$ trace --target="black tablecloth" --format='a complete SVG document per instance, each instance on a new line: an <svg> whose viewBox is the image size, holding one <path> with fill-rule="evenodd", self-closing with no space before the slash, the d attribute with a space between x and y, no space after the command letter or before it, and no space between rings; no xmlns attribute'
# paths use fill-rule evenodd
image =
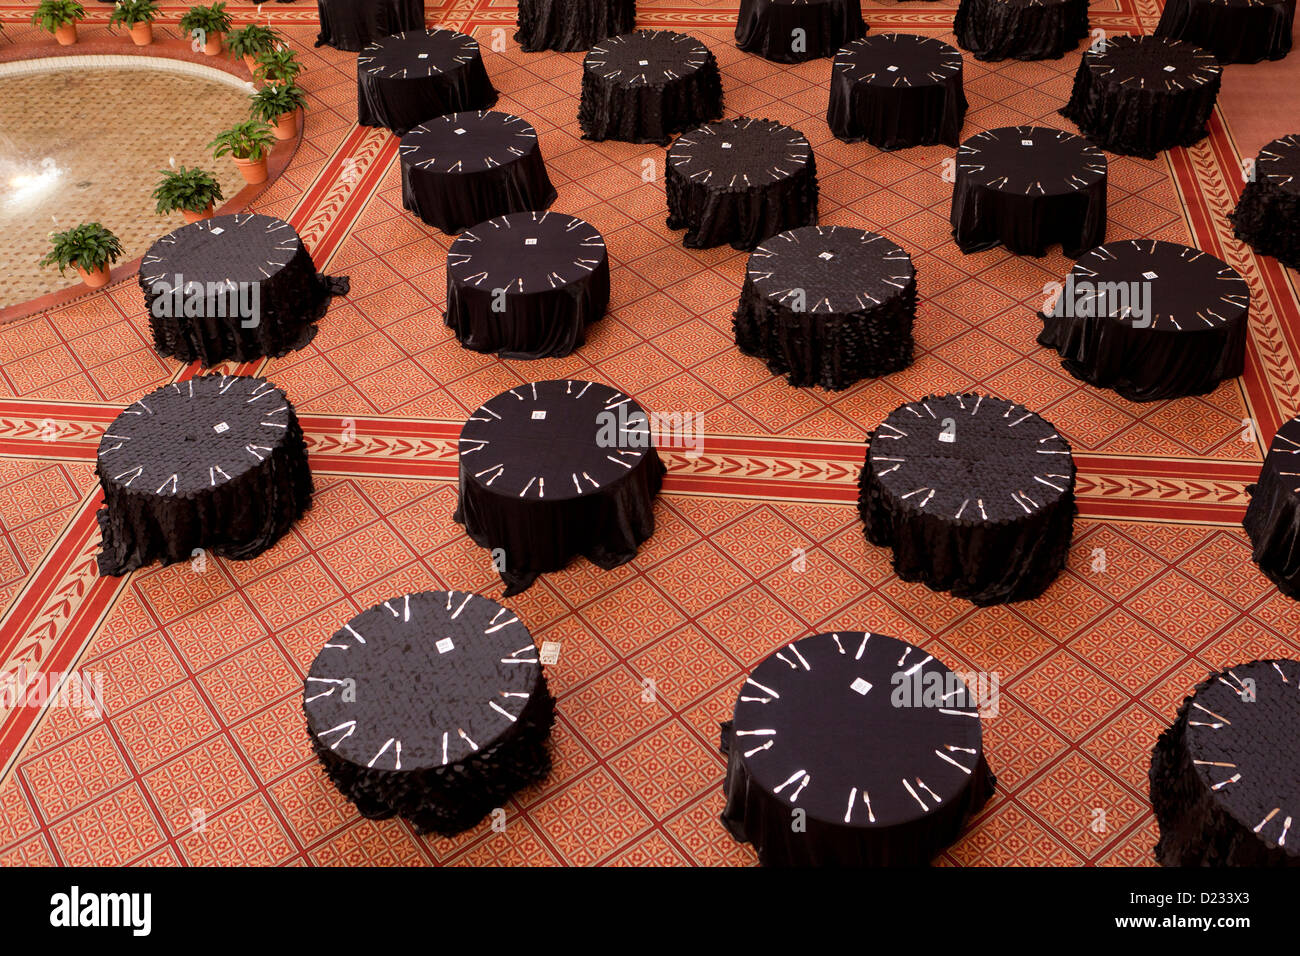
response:
<svg viewBox="0 0 1300 956"><path fill-rule="evenodd" d="M1260 254L1272 256L1291 268L1300 270L1300 135L1291 134L1272 141L1262 149L1254 165L1254 180L1248 182L1234 211L1229 217L1237 237L1248 243Z"/></svg>
<svg viewBox="0 0 1300 956"><path fill-rule="evenodd" d="M1223 63L1254 63L1266 59L1282 59L1291 50L1296 0L1165 0L1161 18L1155 30L1156 36L1167 36L1190 42L1209 50Z"/></svg>
<svg viewBox="0 0 1300 956"><path fill-rule="evenodd" d="M1031 599L1041 594L1065 566L1073 530L1075 469L1069 444L1050 423L1021 405L983 394L932 396L899 407L868 435L866 459L859 480L859 511L870 543L893 548L895 572L902 578L983 605Z"/></svg>
<svg viewBox="0 0 1300 956"><path fill-rule="evenodd" d="M632 31L635 26L636 0L517 0L517 31L514 36L526 53L547 50L571 52L587 50L601 40Z"/></svg>
<svg viewBox="0 0 1300 956"><path fill-rule="evenodd" d="M1193 248L1157 240L1126 240L1097 247L1080 258L1066 279L1052 313L1038 313L1045 326L1038 337L1039 344L1059 351L1065 370L1097 387L1110 388L1130 401L1144 402L1210 393L1223 380L1243 374L1250 295L1246 281L1225 262Z"/></svg>
<svg viewBox="0 0 1300 956"><path fill-rule="evenodd" d="M546 745L554 718L554 704L531 635L513 612L486 598L464 592L435 591L396 596L363 612L334 634L316 656L304 685L303 706L312 747L333 784L368 818L406 817L421 832L450 836L474 826L516 792L550 773L550 759Z"/></svg>
<svg viewBox="0 0 1300 956"><path fill-rule="evenodd" d="M1061 243L1065 256L1076 258L1105 240L1107 161L1101 150L1081 137L1049 127L1001 127L968 138L957 151L957 167L950 218L956 243L966 254L1001 244L1014 253L1042 257L1054 243Z"/></svg>
<svg viewBox="0 0 1300 956"><path fill-rule="evenodd" d="M1300 867L1300 660L1266 659L1236 665L1209 675L1184 701L1173 724L1162 733L1152 753L1148 792L1161 831L1154 857L1165 866L1247 866Z"/></svg>
<svg viewBox="0 0 1300 956"><path fill-rule="evenodd" d="M732 722L723 725L722 749L728 756L723 824L737 840L753 843L762 864L780 866L921 866L957 839L967 819L987 802L996 783L983 755L979 700L957 675L922 650L894 637L857 631L818 634L787 644L761 662L740 688ZM802 830L792 825L799 810L804 811Z"/></svg>
<svg viewBox="0 0 1300 956"><path fill-rule="evenodd" d="M1293 418L1278 429L1262 466L1258 483L1247 487L1251 499L1243 520L1243 525L1252 543L1252 559L1284 594L1300 601L1300 418Z"/></svg>
<svg viewBox="0 0 1300 956"><path fill-rule="evenodd" d="M582 90L578 118L585 139L667 144L670 135L717 118L723 114L723 91L716 59L710 50L696 38L671 31L640 30L602 41L591 49L583 63Z"/></svg>
<svg viewBox="0 0 1300 956"><path fill-rule="evenodd" d="M584 343L586 326L604 316L610 294L608 256L603 238L595 228L577 217L551 212L522 212L486 221L463 233L449 248L447 263L447 308L443 320L466 348L482 352L497 352L504 358L529 359L568 355Z"/></svg>
<svg viewBox="0 0 1300 956"><path fill-rule="evenodd" d="M1086 137L1111 152L1153 158L1162 150L1192 145L1208 135L1207 126L1220 90L1222 70L1211 53L1187 43L1154 36L1120 36L1108 38L1098 49L1083 54L1068 104L1058 112L1075 122Z"/></svg>
<svg viewBox="0 0 1300 956"><path fill-rule="evenodd" d="M817 222L818 194L815 157L807 138L791 127L765 119L741 118L707 124L682 134L667 152L665 186L669 229L687 229L682 243L689 248L706 248L728 243L737 250L751 250L766 238L784 230L812 224Z"/></svg>
<svg viewBox="0 0 1300 956"><path fill-rule="evenodd" d="M405 31L366 46L357 59L358 90L357 103L359 125L387 127L399 136L425 121L453 112L489 109L499 97L484 68L477 41L467 35L441 28Z"/></svg>
<svg viewBox="0 0 1300 956"><path fill-rule="evenodd" d="M320 28L315 46L327 45L343 51L356 52L386 36L409 30L417 30L424 27L424 0L317 0Z"/></svg>
<svg viewBox="0 0 1300 956"><path fill-rule="evenodd" d="M164 565L193 559L200 550L231 559L252 558L274 545L310 506L313 486L303 434L285 393L259 377L210 375L160 387L124 409L101 437L96 468L105 501L97 516L103 539L98 561L100 575L122 575L159 559Z"/></svg>
<svg viewBox="0 0 1300 956"><path fill-rule="evenodd" d="M881 376L908 366L913 358L912 329L916 305L916 274L908 252L880 235L853 228L810 226L776 234L751 253L734 321L735 342L743 353L763 359L774 373L786 376L791 385L844 389L863 378Z"/></svg>
<svg viewBox="0 0 1300 956"><path fill-rule="evenodd" d="M1011 58L1023 60L1060 59L1089 34L1088 0L961 0L952 25L959 45L983 61L996 61Z"/></svg>
<svg viewBox="0 0 1300 956"><path fill-rule="evenodd" d="M547 209L557 196L547 173L533 126L518 116L496 110L446 114L416 126L402 137L400 148L403 207L415 213L420 219L450 235L505 213Z"/></svg>
<svg viewBox="0 0 1300 956"><path fill-rule="evenodd" d="M155 348L160 354L212 366L223 360L249 361L264 356L279 356L306 345L316 333L315 323L326 313L332 296L348 294L349 278L320 275L294 227L282 220L260 214L243 213L216 217L183 226L154 242L142 259L137 279L143 291Z"/></svg>
<svg viewBox="0 0 1300 956"><path fill-rule="evenodd" d="M963 88L963 60L959 51L936 38L888 32L852 42L838 52L833 64L826 121L837 138L847 142L867 141L876 147L887 150L940 143L958 147L967 104Z"/></svg>
<svg viewBox="0 0 1300 956"><path fill-rule="evenodd" d="M868 29L861 15L860 0L741 0L735 30L736 45L740 49L779 63L794 63L834 55L845 43L862 37Z"/></svg>
<svg viewBox="0 0 1300 956"><path fill-rule="evenodd" d="M467 421L460 436L459 497L455 518L478 545L492 550L495 565L510 595L528 589L540 573L562 569L579 554L606 570L630 561L654 529L653 503L666 471L652 443L650 419L635 400L602 384L573 380L550 380L519 385L488 400Z"/></svg>

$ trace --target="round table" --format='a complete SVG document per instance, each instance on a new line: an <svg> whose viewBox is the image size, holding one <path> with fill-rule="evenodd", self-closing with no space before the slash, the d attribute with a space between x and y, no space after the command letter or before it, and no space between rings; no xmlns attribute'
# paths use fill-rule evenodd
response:
<svg viewBox="0 0 1300 956"><path fill-rule="evenodd" d="M728 243L737 250L751 250L765 239L784 230L812 224L817 222L818 191L815 157L807 138L791 127L765 119L741 118L706 124L682 134L667 152L665 184L669 229L687 229L682 243L689 248L706 248Z"/></svg>
<svg viewBox="0 0 1300 956"><path fill-rule="evenodd" d="M1243 526L1252 544L1252 559L1286 596L1300 600L1300 416L1283 424L1275 434L1256 483L1247 487L1250 502L1243 518Z"/></svg>
<svg viewBox="0 0 1300 956"><path fill-rule="evenodd" d="M243 213L202 220L181 227L157 240L142 258L137 280L143 291L155 348L162 355L211 366L225 360L247 361L266 356L279 356L308 344L317 331L315 324L326 313L332 296L348 294L348 278L320 275L294 227L282 220L261 214Z"/></svg>
<svg viewBox="0 0 1300 956"><path fill-rule="evenodd" d="M424 25L424 0L317 0L320 28L315 46L328 45L341 51L358 52L368 45L386 36L404 31L421 29Z"/></svg>
<svg viewBox="0 0 1300 956"><path fill-rule="evenodd" d="M963 89L963 63L960 51L936 38L888 32L852 42L837 52L833 65L826 120L834 136L846 142L866 141L880 149L889 150L942 143L957 147L968 104Z"/></svg>
<svg viewBox="0 0 1300 956"><path fill-rule="evenodd" d="M484 68L477 41L472 37L444 28L410 30L387 37L365 47L357 59L358 92L357 97L358 123L363 126L386 127L400 136L425 121L454 112L489 109L499 97Z"/></svg>
<svg viewBox="0 0 1300 956"><path fill-rule="evenodd" d="M399 147L402 184L402 205L424 221L450 235L499 215L548 208L557 195L547 173L534 128L519 116L497 111L454 112L419 124L403 136Z"/></svg>
<svg viewBox="0 0 1300 956"><path fill-rule="evenodd" d="M980 700L958 675L918 647L889 636L856 631L816 634L787 644L763 660L741 686L730 724L723 724L722 747L728 758L722 822L737 841L752 843L763 866L923 866L958 837L968 819L986 803L997 783L983 755Z"/></svg>
<svg viewBox="0 0 1300 956"><path fill-rule="evenodd" d="M1221 381L1243 374L1250 295L1246 280L1224 262L1192 247L1146 239L1115 242L1097 247L1081 257L1066 278L1052 311L1039 313L1044 326L1037 343L1060 352L1064 369L1093 386L1112 389L1130 401L1145 402L1211 393Z"/></svg>
<svg viewBox="0 0 1300 956"><path fill-rule="evenodd" d="M1059 59L1076 48L1080 40L1089 35L1088 0L960 0L952 25L958 44L981 61Z"/></svg>
<svg viewBox="0 0 1300 956"><path fill-rule="evenodd" d="M1188 43L1155 36L1117 36L1084 53L1075 77L1071 98L1060 114L1074 121L1087 138L1111 152L1151 159L1165 149L1192 145L1208 135L1207 125L1220 89L1222 70L1211 53Z"/></svg>
<svg viewBox="0 0 1300 956"><path fill-rule="evenodd" d="M514 36L526 53L547 50L570 52L587 50L601 40L633 31L637 14L635 0L517 0L517 31Z"/></svg>
<svg viewBox="0 0 1300 956"><path fill-rule="evenodd" d="M1149 794L1160 832L1154 858L1164 866L1261 867L1300 867L1300 660L1266 659L1239 664L1208 675L1183 702L1174 723L1162 733L1153 750L1149 775Z"/></svg>
<svg viewBox="0 0 1300 956"><path fill-rule="evenodd" d="M604 316L610 293L608 256L602 235L586 221L568 215L549 212L522 212L492 219L462 233L450 246L447 261L447 309L443 319L464 347L481 352L496 352L505 358L526 359L567 356L585 342L585 327Z"/></svg>
<svg viewBox="0 0 1300 956"><path fill-rule="evenodd" d="M751 252L734 321L735 342L743 353L763 359L774 374L785 375L791 385L844 389L863 378L878 377L909 366L913 357L912 329L917 301L916 274L910 256L900 246L873 232L837 226L809 226L776 234Z"/></svg>
<svg viewBox="0 0 1300 956"><path fill-rule="evenodd" d="M103 539L98 561L100 575L122 575L159 559L164 565L199 558L206 552L232 559L249 559L272 547L310 506L313 488L304 438L293 408L283 391L259 377L208 375L160 387L125 408L104 433L98 448L96 470L105 500L97 516Z"/></svg>
<svg viewBox="0 0 1300 956"><path fill-rule="evenodd" d="M1260 151L1253 168L1254 176L1246 185L1235 209L1229 216L1236 236L1251 245L1257 253L1274 257L1287 266L1300 271L1300 135L1292 134L1273 140Z"/></svg>
<svg viewBox="0 0 1300 956"><path fill-rule="evenodd" d="M1223 63L1255 63L1265 59L1275 60L1284 58L1291 49L1296 0L1166 0L1154 34L1187 41L1209 50Z"/></svg>
<svg viewBox="0 0 1300 956"><path fill-rule="evenodd" d="M543 778L551 771L547 742L554 719L554 703L532 638L515 613L491 600L468 592L430 591L393 597L353 617L318 651L304 684L303 706L312 747L332 783L366 818L381 819L401 814L420 832L451 836L474 826L519 790Z"/></svg>
<svg viewBox="0 0 1300 956"><path fill-rule="evenodd" d="M583 63L582 88L578 119L584 138L598 141L611 139L639 143L667 144L671 135L723 115L723 91L717 63L711 51L696 38L671 31L640 30L602 41L591 48Z"/></svg>
<svg viewBox="0 0 1300 956"><path fill-rule="evenodd" d="M868 29L861 15L860 0L740 0L735 30L736 45L742 51L758 54L771 61L782 63L795 63L834 55L845 43L862 37Z"/></svg>
<svg viewBox="0 0 1300 956"><path fill-rule="evenodd" d="M894 410L867 438L867 452L859 483L859 511L870 543L893 548L893 569L904 581L919 582L982 606L1031 599L1042 594L1066 564L1075 514L1075 469L1069 444L1048 421L1021 405L982 394L948 394L905 404Z"/></svg>
<svg viewBox="0 0 1300 956"><path fill-rule="evenodd" d="M1104 241L1106 224L1107 159L1099 148L1077 135L1046 127L1002 127L974 135L959 147L950 218L955 241L965 254L1001 244L1015 254L1043 257L1049 246L1059 242L1066 257L1076 258Z"/></svg>
<svg viewBox="0 0 1300 956"><path fill-rule="evenodd" d="M550 380L523 384L501 393L479 407L467 421L459 438L459 499L454 517L478 545L491 549L494 565L506 586L506 597L529 588L540 573L559 570L580 554L606 571L627 562L654 531L653 499L659 492L666 471L653 445L653 424L636 400L605 385L579 380Z"/></svg>

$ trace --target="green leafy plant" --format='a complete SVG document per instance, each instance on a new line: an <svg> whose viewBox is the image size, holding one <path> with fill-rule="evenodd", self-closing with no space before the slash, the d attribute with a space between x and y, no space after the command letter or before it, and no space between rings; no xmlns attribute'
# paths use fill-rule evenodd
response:
<svg viewBox="0 0 1300 956"><path fill-rule="evenodd" d="M256 57L266 51L272 50L280 39L279 33L269 27L257 24L252 24L230 32L226 37L226 45L232 55L237 58L248 56Z"/></svg>
<svg viewBox="0 0 1300 956"><path fill-rule="evenodd" d="M157 17L159 12L155 0L117 0L109 19L110 30L113 26L121 24L129 28L139 23L152 23Z"/></svg>
<svg viewBox="0 0 1300 956"><path fill-rule="evenodd" d="M259 79L266 83L288 84L295 81L302 67L292 49L285 45L281 45L262 52L257 58L255 71Z"/></svg>
<svg viewBox="0 0 1300 956"><path fill-rule="evenodd" d="M50 237L54 249L39 262L41 267L57 265L62 275L69 266L79 267L88 272L92 272L115 261L122 256L123 250L120 240L99 222L81 224L64 232L52 233Z"/></svg>
<svg viewBox="0 0 1300 956"><path fill-rule="evenodd" d="M177 170L162 170L163 178L151 196L157 200L156 212L161 215L177 211L203 212L208 206L224 198L220 185L213 175L200 168L190 169L182 166Z"/></svg>
<svg viewBox="0 0 1300 956"><path fill-rule="evenodd" d="M210 39L213 35L226 33L230 30L233 21L227 12L225 2L218 2L208 6L197 5L192 7L181 17L179 25L182 32L191 37L195 31L200 31L203 36Z"/></svg>
<svg viewBox="0 0 1300 956"><path fill-rule="evenodd" d="M265 124L250 118L222 132L209 145L213 150L213 155L218 157L228 154L238 159L258 160L264 158L274 144L274 137L270 129Z"/></svg>
<svg viewBox="0 0 1300 956"><path fill-rule="evenodd" d="M85 17L85 10L81 3L71 0L41 0L33 13L31 22L47 32L53 33L59 28L76 22Z"/></svg>
<svg viewBox="0 0 1300 956"><path fill-rule="evenodd" d="M297 84L289 83L281 85L269 85L258 90L252 97L251 113L256 118L271 123L284 114L306 106L305 92Z"/></svg>

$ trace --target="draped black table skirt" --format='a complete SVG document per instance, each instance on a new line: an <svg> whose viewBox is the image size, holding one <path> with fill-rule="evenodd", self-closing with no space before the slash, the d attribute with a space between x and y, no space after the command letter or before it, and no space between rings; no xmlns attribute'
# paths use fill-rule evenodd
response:
<svg viewBox="0 0 1300 956"><path fill-rule="evenodd" d="M731 721L722 725L721 751L728 756L722 823L736 840L752 844L764 866L923 866L957 839L969 818L985 805L997 783L983 755L980 707L987 704L952 671L917 647L884 634L842 631L817 634L787 644L761 662L741 687ZM926 703L923 687L942 687L943 701ZM793 826L800 813L803 827Z"/></svg>
<svg viewBox="0 0 1300 956"><path fill-rule="evenodd" d="M1283 593L1300 601L1300 480L1296 474L1300 469L1300 418L1293 418L1278 429L1262 467L1257 484L1246 487L1251 499L1243 519L1243 526L1252 544L1252 559Z"/></svg>
<svg viewBox="0 0 1300 956"><path fill-rule="evenodd" d="M1161 17L1154 34L1184 40L1211 51L1221 63L1254 63L1265 59L1276 60L1284 58L1291 49L1296 0L1165 0Z"/></svg>
<svg viewBox="0 0 1300 956"><path fill-rule="evenodd" d="M847 42L861 38L868 30L861 14L860 0L741 0L735 30L735 39L738 48L776 62L791 63L832 56Z"/></svg>
<svg viewBox="0 0 1300 956"><path fill-rule="evenodd" d="M541 573L560 570L580 555L606 571L629 561L654 531L653 501L662 486L665 469L654 446L650 419L633 399L605 385L577 380L550 380L519 385L489 400L468 419L460 436L459 497L454 519L464 525L471 540L491 551L493 564L506 586L506 597L527 590Z"/></svg>
<svg viewBox="0 0 1300 956"><path fill-rule="evenodd" d="M400 153L403 207L415 213L421 220L451 235L506 213L547 209L558 195L549 178L534 128L520 117L497 111L477 111L465 113L452 113L419 124L401 138Z"/></svg>
<svg viewBox="0 0 1300 956"><path fill-rule="evenodd" d="M869 543L892 548L894 569L900 578L963 598L981 606L1031 599L1041 595L1066 565L1075 514L1075 469L1069 443L1046 421L1024 407L997 397L951 394L902 405L868 435L866 460L859 479L859 511Z"/></svg>
<svg viewBox="0 0 1300 956"><path fill-rule="evenodd" d="M1037 342L1062 354L1062 366L1074 376L1098 387L1111 389L1130 401L1145 402L1211 393L1221 381L1242 375L1248 334L1249 288L1244 279L1223 261L1193 248L1155 240L1128 240L1102 245L1082 256L1064 282L1062 292L1050 312L1038 313L1044 326Z"/></svg>
<svg viewBox="0 0 1300 956"><path fill-rule="evenodd" d="M472 37L442 28L412 30L382 39L364 48L357 60L358 92L357 100L358 122L362 126L387 127L400 137L425 121L450 113L490 109L499 97L484 68L478 43Z"/></svg>
<svg viewBox="0 0 1300 956"><path fill-rule="evenodd" d="M1088 0L960 0L953 27L959 45L981 61L1059 59L1072 50L1089 34Z"/></svg>
<svg viewBox="0 0 1300 956"><path fill-rule="evenodd" d="M196 559L207 553L231 559L251 559L274 545L310 506L313 486L303 434L285 393L259 377L210 375L164 386L139 399L120 414L100 439L96 468L105 501L97 516L103 540L97 564L101 575L123 575L157 560L169 564Z"/></svg>
<svg viewBox="0 0 1300 956"><path fill-rule="evenodd" d="M312 747L333 785L369 819L403 816L420 832L450 837L476 825L519 790L547 776L551 766L547 743L554 718L554 704L531 635L513 612L491 600L465 592L436 591L396 596L359 614L337 631L318 653L304 683L303 706Z"/></svg>
<svg viewBox="0 0 1300 956"><path fill-rule="evenodd" d="M605 40L593 47L584 60L578 120L584 138L599 141L608 139L666 145L673 134L718 118L723 114L723 91L715 55L700 41L692 37L670 31L640 30Z"/></svg>
<svg viewBox="0 0 1300 956"><path fill-rule="evenodd" d="M636 0L517 0L517 31L514 36L525 52L552 50L567 52L585 51L606 38L630 32L635 28Z"/></svg>
<svg viewBox="0 0 1300 956"><path fill-rule="evenodd" d="M1286 266L1300 271L1300 135L1291 134L1272 141L1263 148L1255 162L1253 179L1248 182L1230 219L1236 236L1251 245L1258 253L1275 257Z"/></svg>
<svg viewBox="0 0 1300 956"><path fill-rule="evenodd" d="M328 45L341 51L358 52L368 45L389 35L424 28L424 0L317 0L320 28L315 46Z"/></svg>
<svg viewBox="0 0 1300 956"><path fill-rule="evenodd" d="M1001 244L1015 254L1043 257L1049 246L1059 242L1065 255L1073 259L1105 241L1107 161L1101 150L1078 135L1043 127L1004 127L980 133L966 140L957 152L957 164L950 218L956 243L966 254Z"/></svg>
<svg viewBox="0 0 1300 956"><path fill-rule="evenodd" d="M332 297L349 293L349 278L320 275L297 233L288 222L260 214L243 213L216 217L183 226L156 241L142 258L137 280L143 291L155 348L162 355L210 366L226 360L243 362L266 356L278 357L306 345L316 334L316 323L325 315Z"/></svg>
<svg viewBox="0 0 1300 956"><path fill-rule="evenodd" d="M891 33L880 34L849 43L837 53L833 64L826 120L836 137L846 142L866 141L883 150L889 150L942 143L957 147L968 103L963 88L963 66L960 51L932 37Z"/></svg>
<svg viewBox="0 0 1300 956"><path fill-rule="evenodd" d="M791 385L844 389L863 378L881 376L908 366L913 358L912 329L916 305L916 272L906 251L878 234L842 227L809 226L777 234L754 250L750 257L734 323L735 342L742 352L764 360L772 372L785 376Z"/></svg>
<svg viewBox="0 0 1300 956"><path fill-rule="evenodd" d="M793 128L767 119L741 118L707 124L682 134L667 152L665 184L669 229L687 229L682 243L689 248L706 248L728 243L737 250L751 250L763 240L782 231L816 223L819 194L814 153L806 137Z"/></svg>
<svg viewBox="0 0 1300 956"><path fill-rule="evenodd" d="M1208 135L1208 125L1221 84L1222 70L1211 53L1188 43L1155 36L1120 36L1107 39L1099 49L1091 49L1083 55L1068 104L1058 112L1075 122L1091 141L1114 153L1153 158L1162 150L1192 145Z"/></svg>
<svg viewBox="0 0 1300 956"><path fill-rule="evenodd" d="M1300 867L1300 751L1300 660L1266 659L1239 664L1207 676L1182 703L1174 723L1162 733L1152 752L1149 774L1149 794L1160 832L1154 858L1164 866L1245 867Z"/></svg>

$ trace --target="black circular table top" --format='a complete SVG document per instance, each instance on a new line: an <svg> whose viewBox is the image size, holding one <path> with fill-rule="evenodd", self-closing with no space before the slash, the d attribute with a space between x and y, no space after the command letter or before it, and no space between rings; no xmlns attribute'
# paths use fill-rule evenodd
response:
<svg viewBox="0 0 1300 956"><path fill-rule="evenodd" d="M1078 191L1104 179L1107 174L1107 161L1103 151L1079 135L1045 127L1022 126L999 128L978 133L963 142L957 153L957 171L972 181L1003 193L1028 196L1063 195Z"/></svg>
<svg viewBox="0 0 1300 956"><path fill-rule="evenodd" d="M160 387L127 406L102 436L97 455L102 484L158 496L191 497L236 479L266 460L287 435L293 411L284 392L263 379L249 376L206 375Z"/></svg>
<svg viewBox="0 0 1300 956"><path fill-rule="evenodd" d="M682 134L668 151L667 162L670 169L688 181L716 190L745 190L781 181L805 168L814 155L806 136L791 127L769 120L750 118L740 118L706 124Z"/></svg>
<svg viewBox="0 0 1300 956"><path fill-rule="evenodd" d="M344 625L317 654L305 683L304 706L311 735L341 758L362 767L394 771L416 771L458 763L494 745L512 729L538 685L541 667L531 635L513 612L491 600L466 592L437 591L402 595L373 606Z"/></svg>
<svg viewBox="0 0 1300 956"><path fill-rule="evenodd" d="M1019 520L1057 502L1074 486L1075 468L1069 446L1054 426L1020 404L981 394L948 394L905 404L893 411L873 433L868 461L876 479L899 509L937 516L943 520L973 523Z"/></svg>
<svg viewBox="0 0 1300 956"><path fill-rule="evenodd" d="M761 295L792 308L797 297L803 297L803 311L813 314L851 313L873 306L904 293L916 275L908 252L881 235L863 230L837 226L806 226L777 234L766 240L751 253L747 266L747 277Z"/></svg>
<svg viewBox="0 0 1300 956"><path fill-rule="evenodd" d="M411 30L385 37L365 47L356 60L361 71L376 78L397 80L422 78L455 71L479 57L479 45L473 37L440 27L421 30Z"/></svg>
<svg viewBox="0 0 1300 956"><path fill-rule="evenodd" d="M1192 44L1164 37L1140 35L1109 36L1098 48L1088 50L1083 57L1095 81L1117 86L1167 93L1186 91L1205 85L1221 75L1222 70L1213 54Z"/></svg>
<svg viewBox="0 0 1300 956"><path fill-rule="evenodd" d="M703 43L691 36L667 30L638 30L603 40L591 48L583 63L584 70L608 82L623 86L663 86L697 72L709 59L709 50Z"/></svg>
<svg viewBox="0 0 1300 956"><path fill-rule="evenodd" d="M1300 415L1290 419L1278 428L1270 445L1269 451L1261 467L1262 472L1271 472L1283 480L1279 483L1284 487L1291 489L1288 497L1300 503Z"/></svg>
<svg viewBox="0 0 1300 956"><path fill-rule="evenodd" d="M155 283L172 283L178 273L185 283L199 282L259 283L272 277L287 265L302 247L301 239L290 224L277 218L255 213L239 213L219 216L182 226L157 240L141 259L140 274L143 283L151 286Z"/></svg>
<svg viewBox="0 0 1300 956"><path fill-rule="evenodd" d="M620 480L637 466L651 449L649 417L633 398L606 385L580 380L548 380L523 384L503 392L481 405L468 419L458 439L462 472L467 479L498 495L541 502L562 501L587 496Z"/></svg>
<svg viewBox="0 0 1300 956"><path fill-rule="evenodd" d="M448 253L448 277L452 282L487 290L505 289L506 294L530 294L562 288L587 277L607 259L606 247L600 232L583 220L566 214L530 211L497 217L463 232L452 244Z"/></svg>
<svg viewBox="0 0 1300 956"><path fill-rule="evenodd" d="M855 631L818 634L789 643L761 662L742 685L735 707L731 748L739 753L754 783L819 821L858 827L890 827L919 819L966 790L983 751L978 703L955 673L921 649L891 636ZM923 688L938 681L944 701L938 706L923 706ZM904 694L911 697L900 705L895 699Z"/></svg>
<svg viewBox="0 0 1300 956"><path fill-rule="evenodd" d="M1254 169L1256 181L1269 184L1288 193L1300 196L1300 135L1292 134L1274 140L1265 145L1258 155Z"/></svg>
<svg viewBox="0 0 1300 956"><path fill-rule="evenodd" d="M944 83L962 73L963 60L959 50L933 37L899 33L883 33L855 40L839 50L835 57L833 68L836 73L846 74L856 82L885 87L918 87Z"/></svg>
<svg viewBox="0 0 1300 956"><path fill-rule="evenodd" d="M1070 300L1076 312L1110 317L1123 324L1165 331L1193 331L1222 326L1246 318L1250 301L1249 286L1241 275L1220 259L1199 250L1179 244L1156 240L1143 239L1112 242L1092 249L1076 261L1057 309ZM1146 311L1132 307L1142 285L1149 289ZM1122 284L1123 290L1117 294L1114 283Z"/></svg>
<svg viewBox="0 0 1300 956"><path fill-rule="evenodd" d="M537 148L536 130L524 119L502 111L480 110L451 113L425 121L402 136L399 148L403 163L414 168L447 174L480 172L507 165Z"/></svg>

